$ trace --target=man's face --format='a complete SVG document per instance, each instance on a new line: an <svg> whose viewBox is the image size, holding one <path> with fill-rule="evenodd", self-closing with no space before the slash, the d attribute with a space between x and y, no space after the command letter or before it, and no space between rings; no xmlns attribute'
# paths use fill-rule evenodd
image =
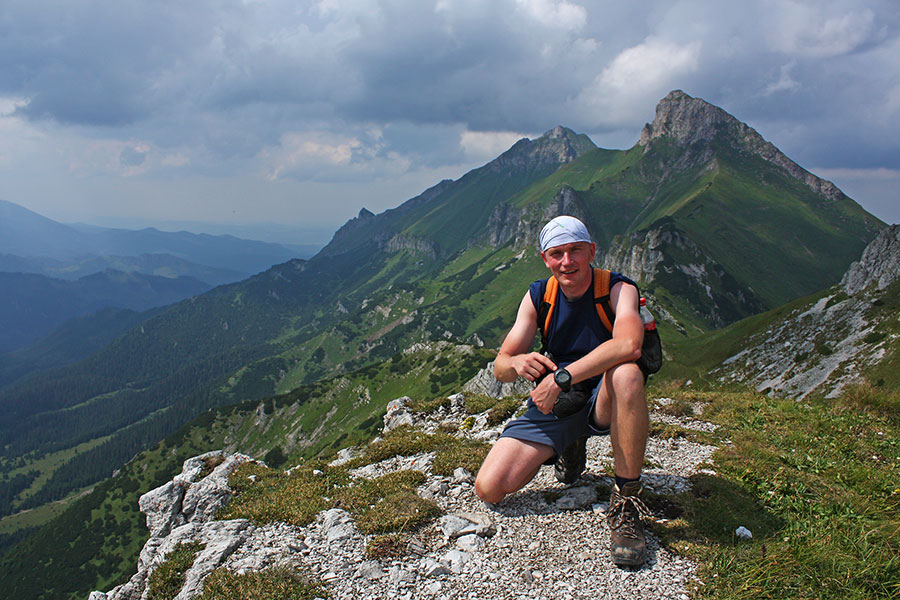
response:
<svg viewBox="0 0 900 600"><path fill-rule="evenodd" d="M576 242L552 247L541 253L543 259L546 265L561 284L566 287L579 287L591 279L591 268L590 263L594 256L595 250L595 244L586 242Z"/></svg>

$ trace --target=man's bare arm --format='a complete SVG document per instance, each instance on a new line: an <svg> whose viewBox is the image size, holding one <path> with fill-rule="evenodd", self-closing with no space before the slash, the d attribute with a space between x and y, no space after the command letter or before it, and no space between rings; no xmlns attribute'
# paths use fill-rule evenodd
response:
<svg viewBox="0 0 900 600"><path fill-rule="evenodd" d="M503 342L494 364L494 375L500 382L510 382L521 376L530 381L534 381L546 372L555 370L556 366L550 359L537 352L530 352L537 329L537 312L527 291L519 307L515 323Z"/></svg>
<svg viewBox="0 0 900 600"><path fill-rule="evenodd" d="M627 362L632 362L640 358L644 332L639 310L639 296L637 288L621 281L612 287L610 298L610 302L615 314L612 338L567 367L575 383L603 373L613 366Z"/></svg>

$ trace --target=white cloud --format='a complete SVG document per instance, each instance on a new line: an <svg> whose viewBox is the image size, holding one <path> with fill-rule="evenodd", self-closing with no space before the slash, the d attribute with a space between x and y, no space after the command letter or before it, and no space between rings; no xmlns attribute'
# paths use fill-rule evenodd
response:
<svg viewBox="0 0 900 600"><path fill-rule="evenodd" d="M648 114L648 109L674 87L678 87L683 78L697 71L702 45L701 41L679 44L651 36L640 44L622 50L581 93L574 103L574 109L588 111L595 124L609 127L638 122Z"/></svg>
<svg viewBox="0 0 900 600"><path fill-rule="evenodd" d="M789 55L819 59L838 56L852 52L871 39L875 31L876 18L871 9L861 9L851 4L846 6L817 2L805 3L793 1L769 2L772 17L766 32L774 49Z"/></svg>
<svg viewBox="0 0 900 600"><path fill-rule="evenodd" d="M512 132L483 132L465 131L460 136L460 144L465 154L466 158L473 162L488 162L511 147L515 142L527 136L523 134Z"/></svg>
<svg viewBox="0 0 900 600"><path fill-rule="evenodd" d="M539 23L562 28L568 30L578 30L584 26L587 18L587 11L581 6L566 1L542 0L516 0L517 7L530 17Z"/></svg>
<svg viewBox="0 0 900 600"><path fill-rule="evenodd" d="M376 178L401 175L410 169L410 159L386 148L380 132L376 127L365 131L358 137L323 131L291 132L283 135L278 145L264 148L257 156L268 179L275 180L286 177L304 181L327 181L352 180L360 178Z"/></svg>
<svg viewBox="0 0 900 600"><path fill-rule="evenodd" d="M659 90L662 81L670 81L686 73L695 71L699 64L698 60L702 43L697 41L682 45L651 37L642 44L623 50L601 74L601 85L619 91L639 94L648 89Z"/></svg>
<svg viewBox="0 0 900 600"><path fill-rule="evenodd" d="M796 67L796 61L792 61L779 67L779 76L778 80L768 85L762 95L767 96L780 92L790 92L795 91L801 88L801 84L791 77L791 70Z"/></svg>
<svg viewBox="0 0 900 600"><path fill-rule="evenodd" d="M92 174L136 186L156 177L257 178L265 190L291 185L329 185L346 177L356 185L395 179L407 182L394 200L399 203L413 181L429 186L429 176L459 175L504 151L524 132L542 132L560 123L622 148L634 143L658 100L674 88L715 103L759 129L801 164L900 167L900 15L893 0L763 0L757 3L704 0L648 0L639 3L571 0L312 0L238 0L124 4L113 0L57 5L48 0L33 0L4 7L0 28L0 188L24 190L62 174L84 186Z"/></svg>

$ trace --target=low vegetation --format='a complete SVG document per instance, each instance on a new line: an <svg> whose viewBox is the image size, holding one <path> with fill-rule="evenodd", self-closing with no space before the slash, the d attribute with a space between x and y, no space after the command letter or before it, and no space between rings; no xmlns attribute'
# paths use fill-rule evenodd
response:
<svg viewBox="0 0 900 600"><path fill-rule="evenodd" d="M329 595L322 585L291 569L284 567L276 567L257 572L238 574L224 568L216 569L204 582L204 590L197 600L246 600L250 598L254 600L311 600L319 598L326 599Z"/></svg>
<svg viewBox="0 0 900 600"><path fill-rule="evenodd" d="M720 424L717 434L728 441L715 456L715 475L703 474L692 476L693 490L667 500L651 499L674 518L653 527L665 545L700 561L702 582L695 590L697 597L724 599L776 598L824 598L845 599L898 598L900 591L900 395L864 385L849 389L838 399L811 398L801 402L750 393L678 392L680 400L707 403L702 417ZM739 539L734 532L741 525L753 532L750 540Z"/></svg>
<svg viewBox="0 0 900 600"><path fill-rule="evenodd" d="M204 548L203 544L196 542L177 544L174 549L165 555L164 561L151 573L148 584L148 600L171 600L176 597L184 585L186 573L194 563L197 553Z"/></svg>

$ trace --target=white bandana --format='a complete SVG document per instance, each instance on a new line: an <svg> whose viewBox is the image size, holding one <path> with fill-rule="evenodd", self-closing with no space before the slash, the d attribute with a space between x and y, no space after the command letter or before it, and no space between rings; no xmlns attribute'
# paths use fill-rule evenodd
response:
<svg viewBox="0 0 900 600"><path fill-rule="evenodd" d="M543 228L539 237L541 252L553 247L565 244L579 242L591 242L590 236L584 224L579 220L573 217L564 215L556 217L547 223Z"/></svg>

